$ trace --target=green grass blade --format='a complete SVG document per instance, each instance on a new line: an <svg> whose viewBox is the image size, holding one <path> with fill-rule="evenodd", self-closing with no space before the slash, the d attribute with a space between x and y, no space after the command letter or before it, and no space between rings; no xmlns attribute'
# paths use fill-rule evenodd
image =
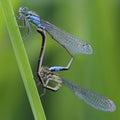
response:
<svg viewBox="0 0 120 120"><path fill-rule="evenodd" d="M1 7L3 12L6 23L6 24L9 34L13 49L16 57L20 72L22 76L23 81L27 94L29 100L33 113L35 120L44 120L46 119L44 113L39 96L35 83L35 81L34 81L31 69L26 53L23 42L22 41L18 27L16 22L15 17L12 6L10 0L0 0Z"/></svg>

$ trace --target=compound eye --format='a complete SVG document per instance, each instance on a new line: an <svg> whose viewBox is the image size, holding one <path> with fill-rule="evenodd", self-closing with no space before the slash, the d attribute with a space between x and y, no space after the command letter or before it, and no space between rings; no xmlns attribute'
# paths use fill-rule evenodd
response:
<svg viewBox="0 0 120 120"><path fill-rule="evenodd" d="M20 13L24 13L28 12L28 8L26 7L20 7L18 12Z"/></svg>

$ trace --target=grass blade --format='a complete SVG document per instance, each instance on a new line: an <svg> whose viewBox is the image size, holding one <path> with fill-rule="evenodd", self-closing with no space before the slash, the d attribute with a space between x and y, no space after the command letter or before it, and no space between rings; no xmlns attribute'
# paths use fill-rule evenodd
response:
<svg viewBox="0 0 120 120"><path fill-rule="evenodd" d="M16 20L15 17L12 6L10 0L0 0L1 7L2 9L6 24L9 34L12 45L16 58L20 72L22 76L23 81L26 91L28 97L33 113L35 120L44 120L46 119L44 113L39 96L35 83L35 81L34 81L31 69L26 53L23 42L22 41L19 30L17 26Z"/></svg>

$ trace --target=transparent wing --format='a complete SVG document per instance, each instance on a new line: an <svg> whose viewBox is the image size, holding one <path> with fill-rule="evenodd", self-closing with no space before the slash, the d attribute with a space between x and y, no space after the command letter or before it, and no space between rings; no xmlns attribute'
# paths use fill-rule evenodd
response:
<svg viewBox="0 0 120 120"><path fill-rule="evenodd" d="M44 26L46 31L51 35L53 39L54 39L66 49L67 49L67 50L71 55L78 54L92 54L93 51L91 46L85 42L73 36L72 35L61 30L52 24L44 20L41 20L40 22L42 26Z"/></svg>
<svg viewBox="0 0 120 120"><path fill-rule="evenodd" d="M111 112L115 111L116 107L114 103L112 102L114 101L112 101L106 97L99 95L93 92L81 87L74 84L68 81L63 80L63 84L65 85L73 91L76 96L77 96L89 105L96 109L103 110L101 111Z"/></svg>

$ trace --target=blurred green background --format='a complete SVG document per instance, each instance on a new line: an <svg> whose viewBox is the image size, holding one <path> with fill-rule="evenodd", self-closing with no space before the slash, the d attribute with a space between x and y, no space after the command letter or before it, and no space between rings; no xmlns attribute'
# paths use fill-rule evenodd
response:
<svg viewBox="0 0 120 120"><path fill-rule="evenodd" d="M94 50L94 55L77 55L74 61L70 70L68 71L58 72L63 78L74 82L86 88L94 91L103 95L107 96L112 99L115 103L117 107L116 111L112 113L105 113L94 109L90 107L80 100L67 88L63 87L57 92L47 91L46 95L41 98L43 106L46 116L48 120L100 120L120 120L120 86L119 88L120 80L119 82L120 74L120 52L120 40L120 0L90 0L92 1L84 0L32 0L23 0L19 1L15 0L12 0L12 3L15 14L18 15L18 10L20 6L27 6L31 10L35 11L41 18L46 20L54 24L60 28L84 40L91 44ZM34 119L26 93L24 87L20 73L18 69L17 63L6 27L2 13L0 8L0 120L32 120ZM48 66L61 65L66 66L70 58L66 51L47 35L47 45L43 65ZM32 27L32 33L29 37L25 38L24 42L25 46L36 81L36 70L38 57L41 44L41 36L36 32L35 27ZM27 31L22 29L21 33L23 37L26 35ZM42 90L38 87L39 92Z"/></svg>

